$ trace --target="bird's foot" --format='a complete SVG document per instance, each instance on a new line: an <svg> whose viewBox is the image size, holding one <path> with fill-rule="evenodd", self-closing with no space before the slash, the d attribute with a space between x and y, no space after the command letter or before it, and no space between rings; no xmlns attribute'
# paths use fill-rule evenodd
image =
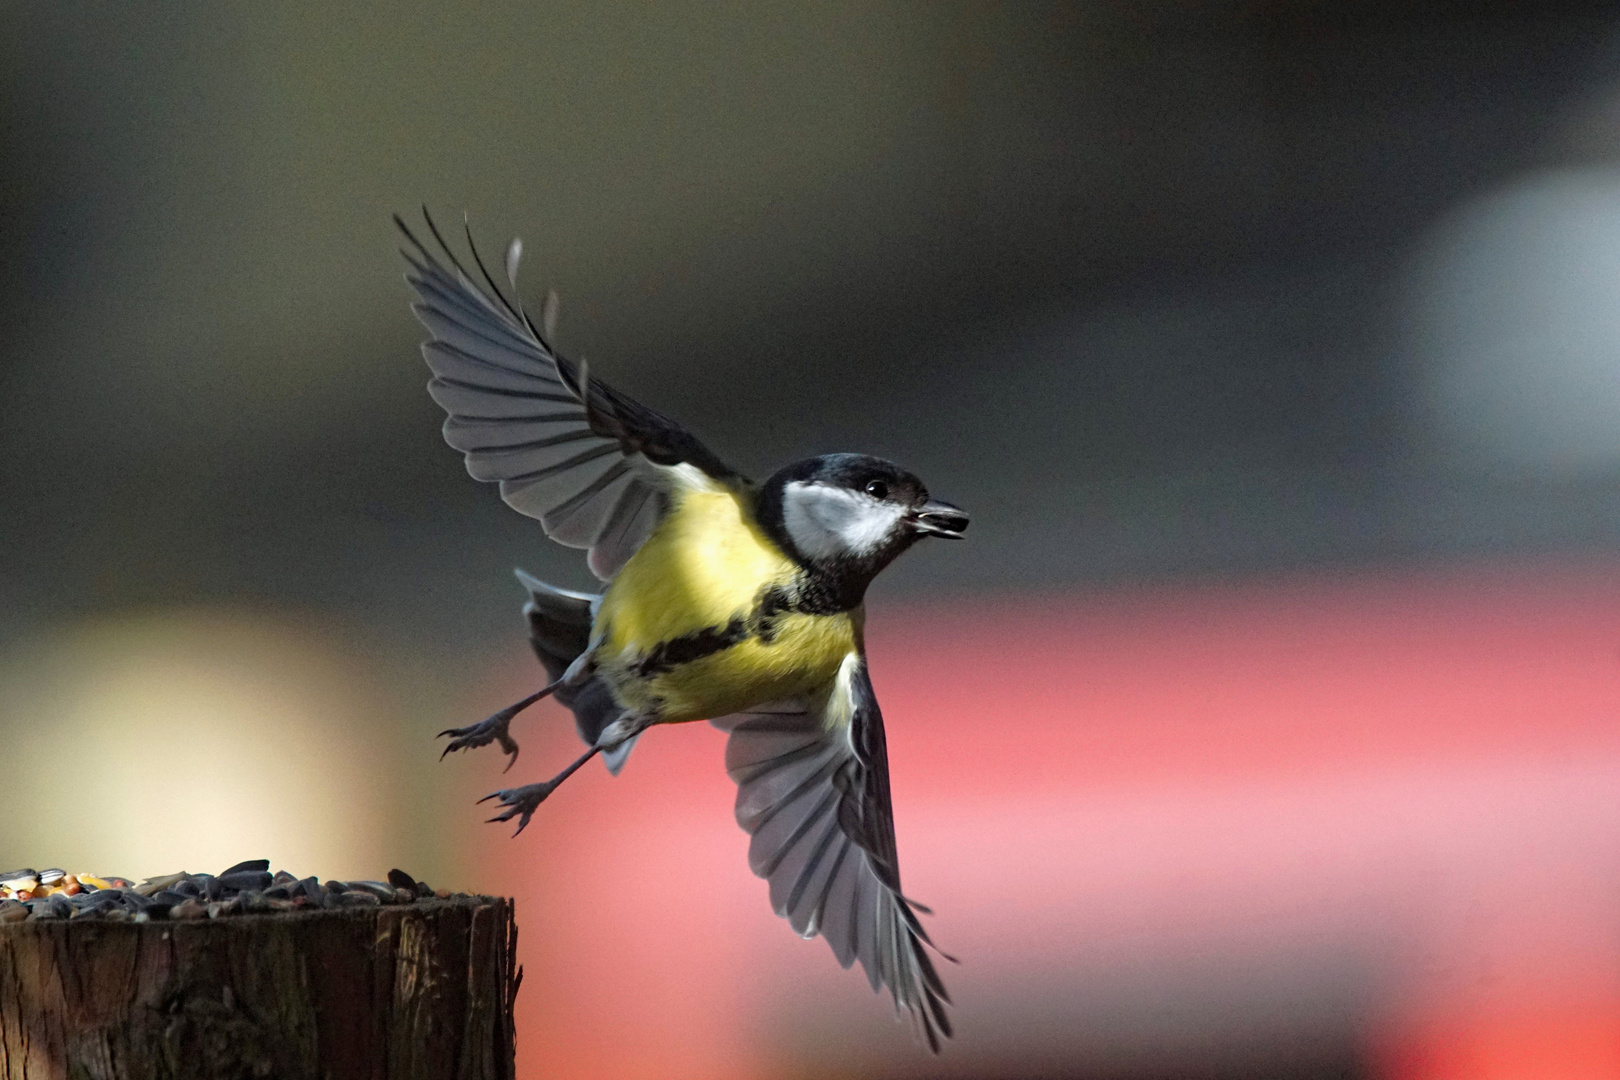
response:
<svg viewBox="0 0 1620 1080"><path fill-rule="evenodd" d="M519 752L518 744L508 734L508 725L517 714L556 690L559 683L553 682L512 705L497 712L478 724L456 729L448 729L440 733L440 737L451 736L452 740L441 754L441 759L452 751L481 747L495 741L499 742L504 752L510 756L505 771L514 764Z"/></svg>
<svg viewBox="0 0 1620 1080"><path fill-rule="evenodd" d="M492 822L505 822L520 814L519 825L513 836L520 834L527 825L536 809L558 786L599 752L601 748L593 746L556 776L547 781L495 792L478 801L482 803L497 798L505 808L504 812L488 820Z"/></svg>
<svg viewBox="0 0 1620 1080"><path fill-rule="evenodd" d="M532 816L539 806L555 789L561 778L495 792L478 801L482 803L496 798L506 810L487 821L491 823L510 821L513 817L521 815L514 836L519 835L529 823Z"/></svg>
<svg viewBox="0 0 1620 1080"><path fill-rule="evenodd" d="M510 769L519 754L519 746L510 735L508 729L514 714L510 709L499 712L477 724L455 729L448 729L440 733L439 737L451 737L451 741L441 754L441 759L451 752L478 748L497 741L509 758L505 771Z"/></svg>

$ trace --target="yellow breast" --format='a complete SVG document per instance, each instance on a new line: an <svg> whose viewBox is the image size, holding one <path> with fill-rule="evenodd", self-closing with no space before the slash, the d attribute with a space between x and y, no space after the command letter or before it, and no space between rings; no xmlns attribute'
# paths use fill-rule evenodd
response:
<svg viewBox="0 0 1620 1080"><path fill-rule="evenodd" d="M735 615L751 609L763 587L792 580L796 567L755 524L746 494L718 486L713 489L686 492L608 587L596 620L597 631L608 631L607 648L616 652L628 648L646 649L684 634L725 623Z"/></svg>
<svg viewBox="0 0 1620 1080"><path fill-rule="evenodd" d="M851 612L830 616L791 615L781 619L776 635L768 643L756 637L651 678L631 691L657 702L659 715L667 723L720 717L766 702L811 695L829 688L843 662L856 648L856 631Z"/></svg>
<svg viewBox="0 0 1620 1080"><path fill-rule="evenodd" d="M635 709L655 709L666 723L717 717L769 700L798 696L830 683L845 657L857 648L857 615L812 616L796 614L778 615L769 641L753 636L712 654L643 677L635 669L636 663L665 642L749 618L765 588L791 582L798 568L755 524L747 494L720 488L685 493L610 585L597 615L598 664L623 705Z"/></svg>

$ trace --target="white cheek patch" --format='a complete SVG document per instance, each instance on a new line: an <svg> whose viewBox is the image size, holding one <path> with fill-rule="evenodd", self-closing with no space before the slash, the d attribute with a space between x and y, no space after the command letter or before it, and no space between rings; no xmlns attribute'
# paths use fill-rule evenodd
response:
<svg viewBox="0 0 1620 1080"><path fill-rule="evenodd" d="M795 481L786 484L783 494L783 516L785 529L798 550L811 559L821 560L870 554L889 538L905 511L905 507L875 499L860 492L824 484Z"/></svg>

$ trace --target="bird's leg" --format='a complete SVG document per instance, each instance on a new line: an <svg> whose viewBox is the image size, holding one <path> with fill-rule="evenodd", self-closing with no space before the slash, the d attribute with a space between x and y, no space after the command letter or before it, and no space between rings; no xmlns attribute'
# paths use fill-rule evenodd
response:
<svg viewBox="0 0 1620 1080"><path fill-rule="evenodd" d="M510 756L506 767L508 771L519 754L519 745L509 736L508 727L512 719L520 712L555 691L563 680L558 680L527 697L497 712L478 724L442 731L438 737L450 736L452 740L441 754L441 761L449 752L481 747L498 740L503 751Z"/></svg>
<svg viewBox="0 0 1620 1080"><path fill-rule="evenodd" d="M497 798L505 811L487 821L491 822L503 822L521 814L519 824L513 836L520 834L527 825L536 809L559 785L604 748L599 744L592 747L551 780L527 785L517 788L497 791L478 801L482 803Z"/></svg>
<svg viewBox="0 0 1620 1080"><path fill-rule="evenodd" d="M481 799L480 803L497 798L505 811L487 821L491 822L503 822L520 815L519 824L514 836L521 833L540 804L564 781L598 753L612 749L635 737L652 724L654 717L630 715L618 718L605 728L594 745L560 773L548 781L498 791Z"/></svg>

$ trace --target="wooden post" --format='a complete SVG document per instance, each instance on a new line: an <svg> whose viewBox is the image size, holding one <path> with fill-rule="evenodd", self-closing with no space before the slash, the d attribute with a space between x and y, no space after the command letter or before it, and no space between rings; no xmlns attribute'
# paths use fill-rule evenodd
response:
<svg viewBox="0 0 1620 1080"><path fill-rule="evenodd" d="M137 923L90 919L33 919L0 925L0 1079L9 1080L248 1080L512 1080L515 1071L512 1008L520 976L515 964L516 928L511 900L456 895L399 905L342 908Z"/></svg>

